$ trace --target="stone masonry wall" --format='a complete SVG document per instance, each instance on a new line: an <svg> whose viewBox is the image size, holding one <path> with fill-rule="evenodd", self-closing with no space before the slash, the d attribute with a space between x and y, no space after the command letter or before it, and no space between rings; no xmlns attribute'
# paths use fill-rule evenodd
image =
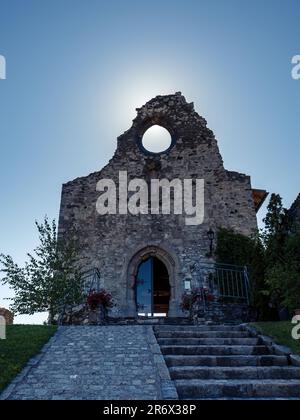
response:
<svg viewBox="0 0 300 420"><path fill-rule="evenodd" d="M129 270L131 260L145 250L153 255L158 253L172 272L170 279L171 290L170 315L182 316L179 305L186 277L191 279L196 286L197 279L191 268L195 262L207 262L207 254L209 247L207 232L210 228L217 232L218 227L231 228L247 236L257 229L256 216L251 191L250 176L225 170L214 134L207 126L206 121L194 111L193 104L188 103L179 92L174 95L159 96L151 100L137 111L137 115L131 128L118 138L116 153L108 164L102 170L63 185L59 226L59 234L61 238L72 226L78 230L78 239L83 247L81 259L87 269L97 267L100 271L104 285L113 295L117 303L112 315L117 316L135 316L134 287L134 272ZM100 193L96 191L96 185L99 180L105 178L113 179L118 184L119 171L128 171L128 180L138 177L149 180L153 178L183 179L190 178L205 179L205 215L204 224L197 226L186 226L185 215L114 215L100 216L96 211L96 202ZM160 154L147 153L141 146L142 137L146 130L154 124L161 125L169 131L173 140L172 146L167 152Z"/></svg>

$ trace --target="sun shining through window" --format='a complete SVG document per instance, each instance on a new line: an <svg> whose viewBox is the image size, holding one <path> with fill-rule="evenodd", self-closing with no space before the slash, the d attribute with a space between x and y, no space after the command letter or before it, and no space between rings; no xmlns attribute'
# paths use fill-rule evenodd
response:
<svg viewBox="0 0 300 420"><path fill-rule="evenodd" d="M154 153L161 153L167 150L171 146L172 140L170 133L164 128L158 125L154 125L148 129L145 133L143 137L142 143L144 148L148 151Z"/></svg>

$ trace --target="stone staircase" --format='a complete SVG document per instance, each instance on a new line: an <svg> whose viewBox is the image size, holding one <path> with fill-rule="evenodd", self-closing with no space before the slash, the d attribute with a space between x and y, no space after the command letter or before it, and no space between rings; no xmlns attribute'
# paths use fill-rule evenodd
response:
<svg viewBox="0 0 300 420"><path fill-rule="evenodd" d="M276 355L272 346L265 344L261 337L256 336L241 326L225 325L178 326L164 325L154 326L155 334L175 385L180 399L300 399L300 367L292 366L287 355Z"/></svg>

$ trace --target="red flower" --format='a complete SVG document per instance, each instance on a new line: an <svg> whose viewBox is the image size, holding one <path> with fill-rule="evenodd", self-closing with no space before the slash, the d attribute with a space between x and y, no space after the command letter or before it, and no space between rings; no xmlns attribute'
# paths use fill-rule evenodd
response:
<svg viewBox="0 0 300 420"><path fill-rule="evenodd" d="M190 293L185 292L182 297L181 305L180 305L182 310L187 311L191 309L196 303L205 302L212 302L215 300L215 296L211 293L210 293L208 288L206 287L203 287L199 288L195 288L190 291Z"/></svg>
<svg viewBox="0 0 300 420"><path fill-rule="evenodd" d="M91 291L87 298L87 305L93 310L97 309L101 304L104 308L108 308L113 306L113 302L112 295L104 289L102 289L98 292L94 291L96 290Z"/></svg>

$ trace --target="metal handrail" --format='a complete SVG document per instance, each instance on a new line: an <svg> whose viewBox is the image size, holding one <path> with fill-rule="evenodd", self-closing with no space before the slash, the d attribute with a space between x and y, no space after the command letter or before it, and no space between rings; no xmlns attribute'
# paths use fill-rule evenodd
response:
<svg viewBox="0 0 300 420"><path fill-rule="evenodd" d="M248 269L246 265L244 268L244 274L245 284L247 296L247 303L250 304L250 281L248 271Z"/></svg>
<svg viewBox="0 0 300 420"><path fill-rule="evenodd" d="M250 304L250 281L248 273L248 268L244 266L239 266L228 264L213 263L211 264L200 264L198 267L199 284L203 286L207 285L211 293L221 299L225 299L229 302L236 302Z"/></svg>
<svg viewBox="0 0 300 420"><path fill-rule="evenodd" d="M84 291L88 294L94 291L98 292L101 288L101 277L100 272L98 268L93 268L82 272L81 277L82 281L84 285ZM67 295L68 297L68 292L60 305L61 309L61 310L59 314L57 323L60 325L62 324L64 315L65 315L67 305L65 303Z"/></svg>
<svg viewBox="0 0 300 420"><path fill-rule="evenodd" d="M92 291L99 291L101 287L101 277L100 272L98 268L92 268L82 273L82 279L84 283L84 287L88 294Z"/></svg>

